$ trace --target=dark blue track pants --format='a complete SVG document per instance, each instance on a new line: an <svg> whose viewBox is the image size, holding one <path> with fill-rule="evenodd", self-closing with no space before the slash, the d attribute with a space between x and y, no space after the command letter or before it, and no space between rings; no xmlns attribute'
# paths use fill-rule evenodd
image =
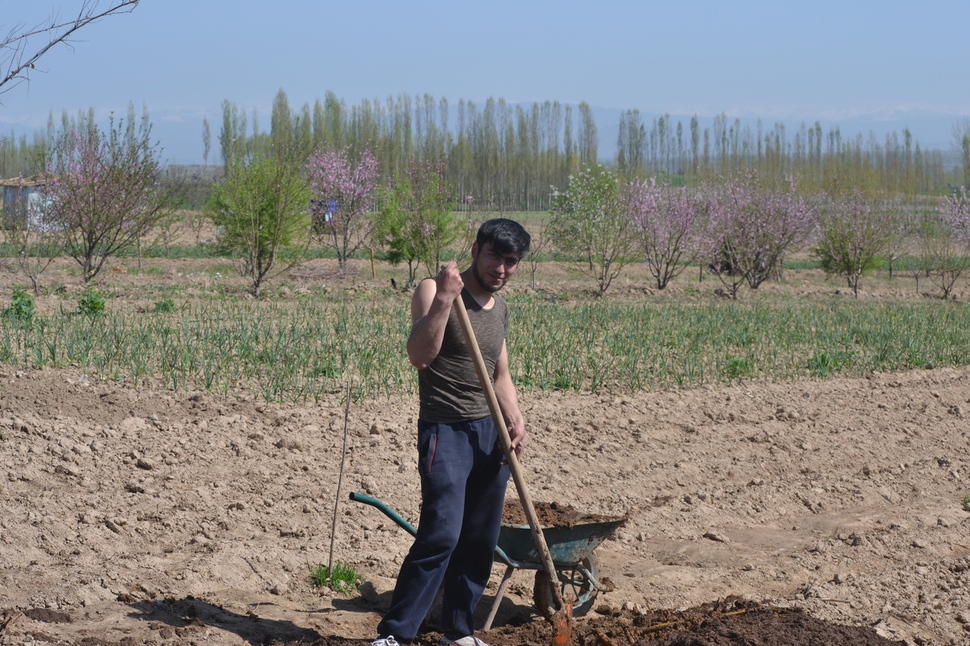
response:
<svg viewBox="0 0 970 646"><path fill-rule="evenodd" d="M434 424L418 420L419 469L421 478L422 506L415 541L401 567L389 610L378 626L378 636L409 640L415 637L435 598L438 588L443 586L441 632L447 637L455 639L474 633L473 612L489 579L494 550L498 537L509 473L494 424L490 418L454 424Z"/></svg>

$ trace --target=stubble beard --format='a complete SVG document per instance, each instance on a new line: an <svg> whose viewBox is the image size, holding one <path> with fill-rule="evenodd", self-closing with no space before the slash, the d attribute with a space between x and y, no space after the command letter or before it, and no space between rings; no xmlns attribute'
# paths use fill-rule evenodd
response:
<svg viewBox="0 0 970 646"><path fill-rule="evenodd" d="M494 286L486 282L479 271L478 262L476 261L472 266L472 274L482 289L490 293L496 293L504 287L505 281L503 281L499 286Z"/></svg>

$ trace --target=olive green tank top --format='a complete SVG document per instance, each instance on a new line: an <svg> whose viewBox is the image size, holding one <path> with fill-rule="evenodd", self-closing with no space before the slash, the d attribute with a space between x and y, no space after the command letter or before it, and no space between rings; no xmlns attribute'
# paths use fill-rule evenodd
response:
<svg viewBox="0 0 970 646"><path fill-rule="evenodd" d="M478 379L471 356L466 346L456 314L451 310L440 351L428 367L419 371L420 420L434 423L454 423L484 418L490 415L487 402ZM469 292L463 288L461 295L489 374L493 374L508 332L508 308L506 302L497 295L493 295L493 306L487 310L483 309Z"/></svg>

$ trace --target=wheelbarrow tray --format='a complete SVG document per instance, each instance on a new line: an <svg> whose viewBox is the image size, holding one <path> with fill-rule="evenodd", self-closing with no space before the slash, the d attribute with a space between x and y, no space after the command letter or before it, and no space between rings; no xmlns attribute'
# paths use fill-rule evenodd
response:
<svg viewBox="0 0 970 646"><path fill-rule="evenodd" d="M542 525L542 531L555 564L569 567L577 565L590 556L595 548L614 533L619 526L626 522L627 517L599 519L595 521L574 523L567 527ZM499 540L495 552L496 558L506 564L519 568L538 569L541 564L529 525L502 523ZM378 509L413 536L416 532L415 528L386 504L376 498L353 492L349 494L351 500L369 505Z"/></svg>
<svg viewBox="0 0 970 646"><path fill-rule="evenodd" d="M562 592L562 597L571 603L573 616L582 616L591 607L601 585L597 578L595 548L614 533L628 518L621 517L574 523L569 526L542 525L542 531L556 570L555 575ZM548 618L556 611L549 585L549 575L544 571L529 525L502 523L498 543L495 551L496 559L504 563L507 567L499 586L484 628L489 630L495 617L514 570L521 569L536 570L534 590L534 603L539 612Z"/></svg>
<svg viewBox="0 0 970 646"><path fill-rule="evenodd" d="M625 522L626 517L602 521L576 524L570 527L543 526L542 531L555 565L560 566L574 566L590 556L599 544L610 537ZM498 546L517 567L538 567L541 562L529 526L503 523L500 530Z"/></svg>

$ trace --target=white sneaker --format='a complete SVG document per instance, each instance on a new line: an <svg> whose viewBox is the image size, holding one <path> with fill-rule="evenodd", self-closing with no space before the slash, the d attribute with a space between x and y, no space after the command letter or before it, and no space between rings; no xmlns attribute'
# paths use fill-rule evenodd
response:
<svg viewBox="0 0 970 646"><path fill-rule="evenodd" d="M379 638L372 642L370 646L400 646L398 640L397 642L393 635L389 635L388 637L384 638Z"/></svg>
<svg viewBox="0 0 970 646"><path fill-rule="evenodd" d="M450 640L443 636L438 644L446 645L465 646L488 646L485 642L474 636L466 636L456 640Z"/></svg>

